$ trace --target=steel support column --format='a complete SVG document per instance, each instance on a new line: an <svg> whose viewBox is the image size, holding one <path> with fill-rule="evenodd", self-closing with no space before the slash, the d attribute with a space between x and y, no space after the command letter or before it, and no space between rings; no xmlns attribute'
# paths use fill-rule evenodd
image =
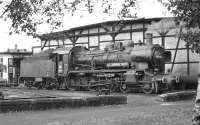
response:
<svg viewBox="0 0 200 125"><path fill-rule="evenodd" d="M190 64L189 51L189 45L186 45L187 51L187 74L189 77L190 73Z"/></svg>

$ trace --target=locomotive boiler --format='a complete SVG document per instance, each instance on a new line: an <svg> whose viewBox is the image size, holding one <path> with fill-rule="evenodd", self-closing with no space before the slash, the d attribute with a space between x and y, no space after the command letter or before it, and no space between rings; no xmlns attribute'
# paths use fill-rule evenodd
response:
<svg viewBox="0 0 200 125"><path fill-rule="evenodd" d="M171 61L171 53L168 51L166 51L159 45L148 44L144 45L135 45L131 42L126 45L124 45L121 43L114 44L108 47L104 50L96 50L90 51L83 47L75 47L71 50L70 54L70 58L69 71L67 76L68 78L68 88L79 89L86 89L101 90L108 89L114 91L121 90L122 92L126 92L130 90L141 91L145 93L157 93L163 89L167 88L167 84L162 83L159 79L163 76L164 72L164 68L165 62Z"/></svg>

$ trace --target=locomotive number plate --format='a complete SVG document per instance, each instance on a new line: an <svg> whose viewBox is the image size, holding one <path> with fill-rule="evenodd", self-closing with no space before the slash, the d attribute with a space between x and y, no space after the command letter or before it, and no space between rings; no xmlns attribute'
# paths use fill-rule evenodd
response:
<svg viewBox="0 0 200 125"><path fill-rule="evenodd" d="M35 78L35 81L42 81L42 78Z"/></svg>

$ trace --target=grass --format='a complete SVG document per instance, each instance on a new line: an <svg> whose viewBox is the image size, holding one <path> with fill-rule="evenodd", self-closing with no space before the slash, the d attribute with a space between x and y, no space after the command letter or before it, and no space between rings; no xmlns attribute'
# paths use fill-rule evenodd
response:
<svg viewBox="0 0 200 125"><path fill-rule="evenodd" d="M113 117L105 118L97 118L93 117L86 120L79 121L73 122L62 122L56 121L51 123L43 124L46 125L186 125L191 124L192 113L194 113L191 111L191 107L187 107L183 106L185 107L178 107L172 110L168 110L168 108L161 108L156 110L152 110L150 111L146 109L140 112L136 111L137 112L130 112L124 116L117 117L111 118Z"/></svg>

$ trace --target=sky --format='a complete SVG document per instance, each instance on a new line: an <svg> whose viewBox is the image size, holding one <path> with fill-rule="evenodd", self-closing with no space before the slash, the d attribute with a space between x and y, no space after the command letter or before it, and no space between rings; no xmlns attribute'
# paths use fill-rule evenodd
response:
<svg viewBox="0 0 200 125"><path fill-rule="evenodd" d="M34 39L31 37L30 37L23 35L16 35L18 34L10 35L8 34L9 32L8 22L6 22L2 20L0 20L0 28L1 26L0 33L0 39L1 37L0 46L0 52L6 51L9 47L11 49L15 47L15 44L17 44L19 49L26 49L31 51L32 46L36 46L40 45L40 40L38 39ZM70 14L66 14L64 21L65 22L61 28L57 30L64 30L75 27L90 24L112 20L116 20L118 19L115 13L113 11L113 14L111 15L104 14L100 12L95 12L91 14L86 13L88 12L82 11L77 11L73 16ZM169 17L173 15L167 11L167 9L160 3L156 1L158 0L138 0L137 14L138 18L142 18L165 17ZM40 33L46 33L50 32L48 26L44 25L39 28Z"/></svg>

